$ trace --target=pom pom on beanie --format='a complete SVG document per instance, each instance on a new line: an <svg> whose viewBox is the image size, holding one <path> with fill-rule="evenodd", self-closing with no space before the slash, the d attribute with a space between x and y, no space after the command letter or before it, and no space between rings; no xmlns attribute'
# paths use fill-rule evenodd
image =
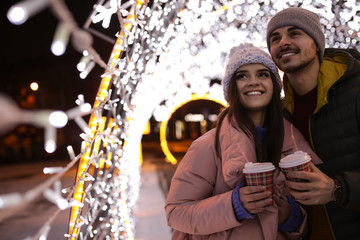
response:
<svg viewBox="0 0 360 240"><path fill-rule="evenodd" d="M228 101L228 89L230 82L231 78L237 69L242 66L248 64L260 63L267 67L274 75L276 77L276 81L281 89L282 86L280 78L277 67L271 58L269 54L257 47L256 47L249 43L246 43L232 48L229 53L228 60L225 70L225 73L222 81L224 96L226 101Z"/></svg>

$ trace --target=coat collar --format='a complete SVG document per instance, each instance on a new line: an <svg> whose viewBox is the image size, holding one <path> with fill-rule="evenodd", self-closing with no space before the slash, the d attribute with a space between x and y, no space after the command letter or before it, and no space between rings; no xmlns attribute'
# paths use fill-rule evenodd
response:
<svg viewBox="0 0 360 240"><path fill-rule="evenodd" d="M347 68L348 60L348 55L344 53L335 53L333 54L324 56L324 58L321 64L320 69L318 76L318 82L317 105L315 109L314 113L318 112L323 106L327 104L328 100L327 98L328 96L327 94L329 90L344 74ZM284 105L287 110L292 114L294 109L294 91L290 83L287 78L286 73L284 76L284 82L287 86L284 86L285 92Z"/></svg>

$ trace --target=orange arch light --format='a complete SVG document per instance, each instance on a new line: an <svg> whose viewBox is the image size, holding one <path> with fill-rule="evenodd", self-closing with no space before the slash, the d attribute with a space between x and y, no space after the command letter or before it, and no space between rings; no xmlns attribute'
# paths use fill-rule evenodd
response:
<svg viewBox="0 0 360 240"><path fill-rule="evenodd" d="M166 130L168 123L168 122L175 111L187 103L192 101L199 100L208 100L216 102L224 106L227 106L227 103L223 101L216 99L210 97L208 93L206 94L205 94L201 97L196 94L193 94L189 100L183 102L177 106L175 106L172 112L169 116L167 120L162 122L160 128L160 144L163 151L166 157L166 160L175 165L177 163L177 159L173 156L169 149L168 144L166 138Z"/></svg>

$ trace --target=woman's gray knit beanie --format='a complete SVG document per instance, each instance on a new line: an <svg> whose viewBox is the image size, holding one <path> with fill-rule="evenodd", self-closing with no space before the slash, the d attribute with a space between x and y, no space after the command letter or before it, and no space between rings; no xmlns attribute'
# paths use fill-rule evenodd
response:
<svg viewBox="0 0 360 240"><path fill-rule="evenodd" d="M230 51L228 58L228 62L225 69L225 73L222 81L224 96L226 101L228 101L228 90L231 78L237 69L242 66L248 64L259 63L264 65L273 73L276 78L276 81L281 89L282 85L278 71L277 67L271 58L269 54L257 47L256 47L249 43L241 44L239 46L233 47Z"/></svg>
<svg viewBox="0 0 360 240"><path fill-rule="evenodd" d="M316 44L319 49L319 59L321 63L324 54L325 48L325 37L320 23L320 19L318 15L308 10L301 8L294 7L290 7L279 12L269 21L267 28L267 33L266 35L267 45L270 52L270 34L278 28L286 26L293 26L297 27L301 29L306 33L314 40Z"/></svg>

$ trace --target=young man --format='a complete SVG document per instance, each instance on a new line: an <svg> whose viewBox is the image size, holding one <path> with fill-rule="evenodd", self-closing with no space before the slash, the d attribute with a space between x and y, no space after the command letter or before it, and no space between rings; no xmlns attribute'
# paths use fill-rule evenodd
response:
<svg viewBox="0 0 360 240"><path fill-rule="evenodd" d="M309 213L309 239L335 239L345 240L360 239L360 59L360 53L354 49L325 49L325 41L318 15L310 11L300 8L288 8L277 13L268 24L266 37L269 50L273 59L279 68L284 72L285 112L294 124L305 136L324 163L317 167L312 164L312 172L294 172L292 177L303 178L306 182L295 182L287 181L290 193L297 201L308 207Z"/></svg>

